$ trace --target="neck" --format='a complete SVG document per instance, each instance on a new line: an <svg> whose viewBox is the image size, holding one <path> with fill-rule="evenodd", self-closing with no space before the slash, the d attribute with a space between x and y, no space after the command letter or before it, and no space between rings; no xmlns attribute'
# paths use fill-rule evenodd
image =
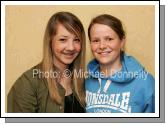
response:
<svg viewBox="0 0 167 125"><path fill-rule="evenodd" d="M67 77L64 75L63 74L65 70L69 68L69 65L67 65L54 58L54 65L57 69L58 70L60 71L59 77L56 79L60 82L57 82L64 88L66 92L65 93L66 96L71 94L72 92L71 77L69 77L71 76Z"/></svg>
<svg viewBox="0 0 167 125"><path fill-rule="evenodd" d="M112 75L117 72L121 70L122 66L120 59L121 58L118 59L112 63L106 64L100 64L100 71L106 76Z"/></svg>
<svg viewBox="0 0 167 125"><path fill-rule="evenodd" d="M62 63L58 60L54 58L53 57L54 65L57 69L58 68L59 71L62 72L66 69L70 68L68 67L70 66Z"/></svg>

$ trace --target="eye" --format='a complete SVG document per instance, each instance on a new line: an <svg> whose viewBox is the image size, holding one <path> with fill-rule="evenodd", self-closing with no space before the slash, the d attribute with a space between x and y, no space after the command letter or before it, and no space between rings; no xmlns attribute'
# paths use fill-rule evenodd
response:
<svg viewBox="0 0 167 125"><path fill-rule="evenodd" d="M74 42L79 43L80 41L80 39L76 38L75 37Z"/></svg>
<svg viewBox="0 0 167 125"><path fill-rule="evenodd" d="M114 39L110 37L106 39L108 40L106 41L110 41Z"/></svg>
<svg viewBox="0 0 167 125"><path fill-rule="evenodd" d="M97 39L90 41L93 43L98 43L99 41L100 40L95 40Z"/></svg>
<svg viewBox="0 0 167 125"><path fill-rule="evenodd" d="M64 38L60 38L59 41L62 42L66 42L68 40Z"/></svg>

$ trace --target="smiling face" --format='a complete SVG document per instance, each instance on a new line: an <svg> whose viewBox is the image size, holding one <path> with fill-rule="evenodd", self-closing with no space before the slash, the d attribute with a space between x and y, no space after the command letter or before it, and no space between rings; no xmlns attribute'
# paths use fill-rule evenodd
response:
<svg viewBox="0 0 167 125"><path fill-rule="evenodd" d="M111 65L118 62L120 63L120 56L121 48L123 47L124 43L124 38L121 40L116 32L108 26L107 25L99 24L95 23L97 24L93 24L90 30L90 33L91 49L94 56L99 62L102 65Z"/></svg>
<svg viewBox="0 0 167 125"><path fill-rule="evenodd" d="M57 23L56 31L56 35L53 37L52 42L52 47L54 63L57 67L62 68L66 67L72 63L78 55L80 53L81 47L81 42L79 38L75 35L67 30L63 25L59 23L58 25Z"/></svg>

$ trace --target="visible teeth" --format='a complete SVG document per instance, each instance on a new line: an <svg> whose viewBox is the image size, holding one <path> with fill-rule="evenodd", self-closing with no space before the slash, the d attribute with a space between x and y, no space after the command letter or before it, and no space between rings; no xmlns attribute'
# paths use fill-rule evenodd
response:
<svg viewBox="0 0 167 125"><path fill-rule="evenodd" d="M68 53L65 55L73 55L73 53Z"/></svg>
<svg viewBox="0 0 167 125"><path fill-rule="evenodd" d="M110 52L103 52L100 54L108 54Z"/></svg>

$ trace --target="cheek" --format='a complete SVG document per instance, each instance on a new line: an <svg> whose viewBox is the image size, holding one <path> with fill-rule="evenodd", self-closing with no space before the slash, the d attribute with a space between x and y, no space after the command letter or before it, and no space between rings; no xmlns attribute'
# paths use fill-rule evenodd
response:
<svg viewBox="0 0 167 125"><path fill-rule="evenodd" d="M64 47L63 45L56 43L56 41L52 42L52 49L54 53L58 53L62 51Z"/></svg>
<svg viewBox="0 0 167 125"><path fill-rule="evenodd" d="M110 45L110 49L111 48L114 50L120 50L121 48L121 43L112 43L114 44Z"/></svg>
<svg viewBox="0 0 167 125"><path fill-rule="evenodd" d="M75 50L78 52L82 51L81 50L81 44L75 44Z"/></svg>
<svg viewBox="0 0 167 125"><path fill-rule="evenodd" d="M92 52L96 51L98 47L95 45L91 45L91 48Z"/></svg>

